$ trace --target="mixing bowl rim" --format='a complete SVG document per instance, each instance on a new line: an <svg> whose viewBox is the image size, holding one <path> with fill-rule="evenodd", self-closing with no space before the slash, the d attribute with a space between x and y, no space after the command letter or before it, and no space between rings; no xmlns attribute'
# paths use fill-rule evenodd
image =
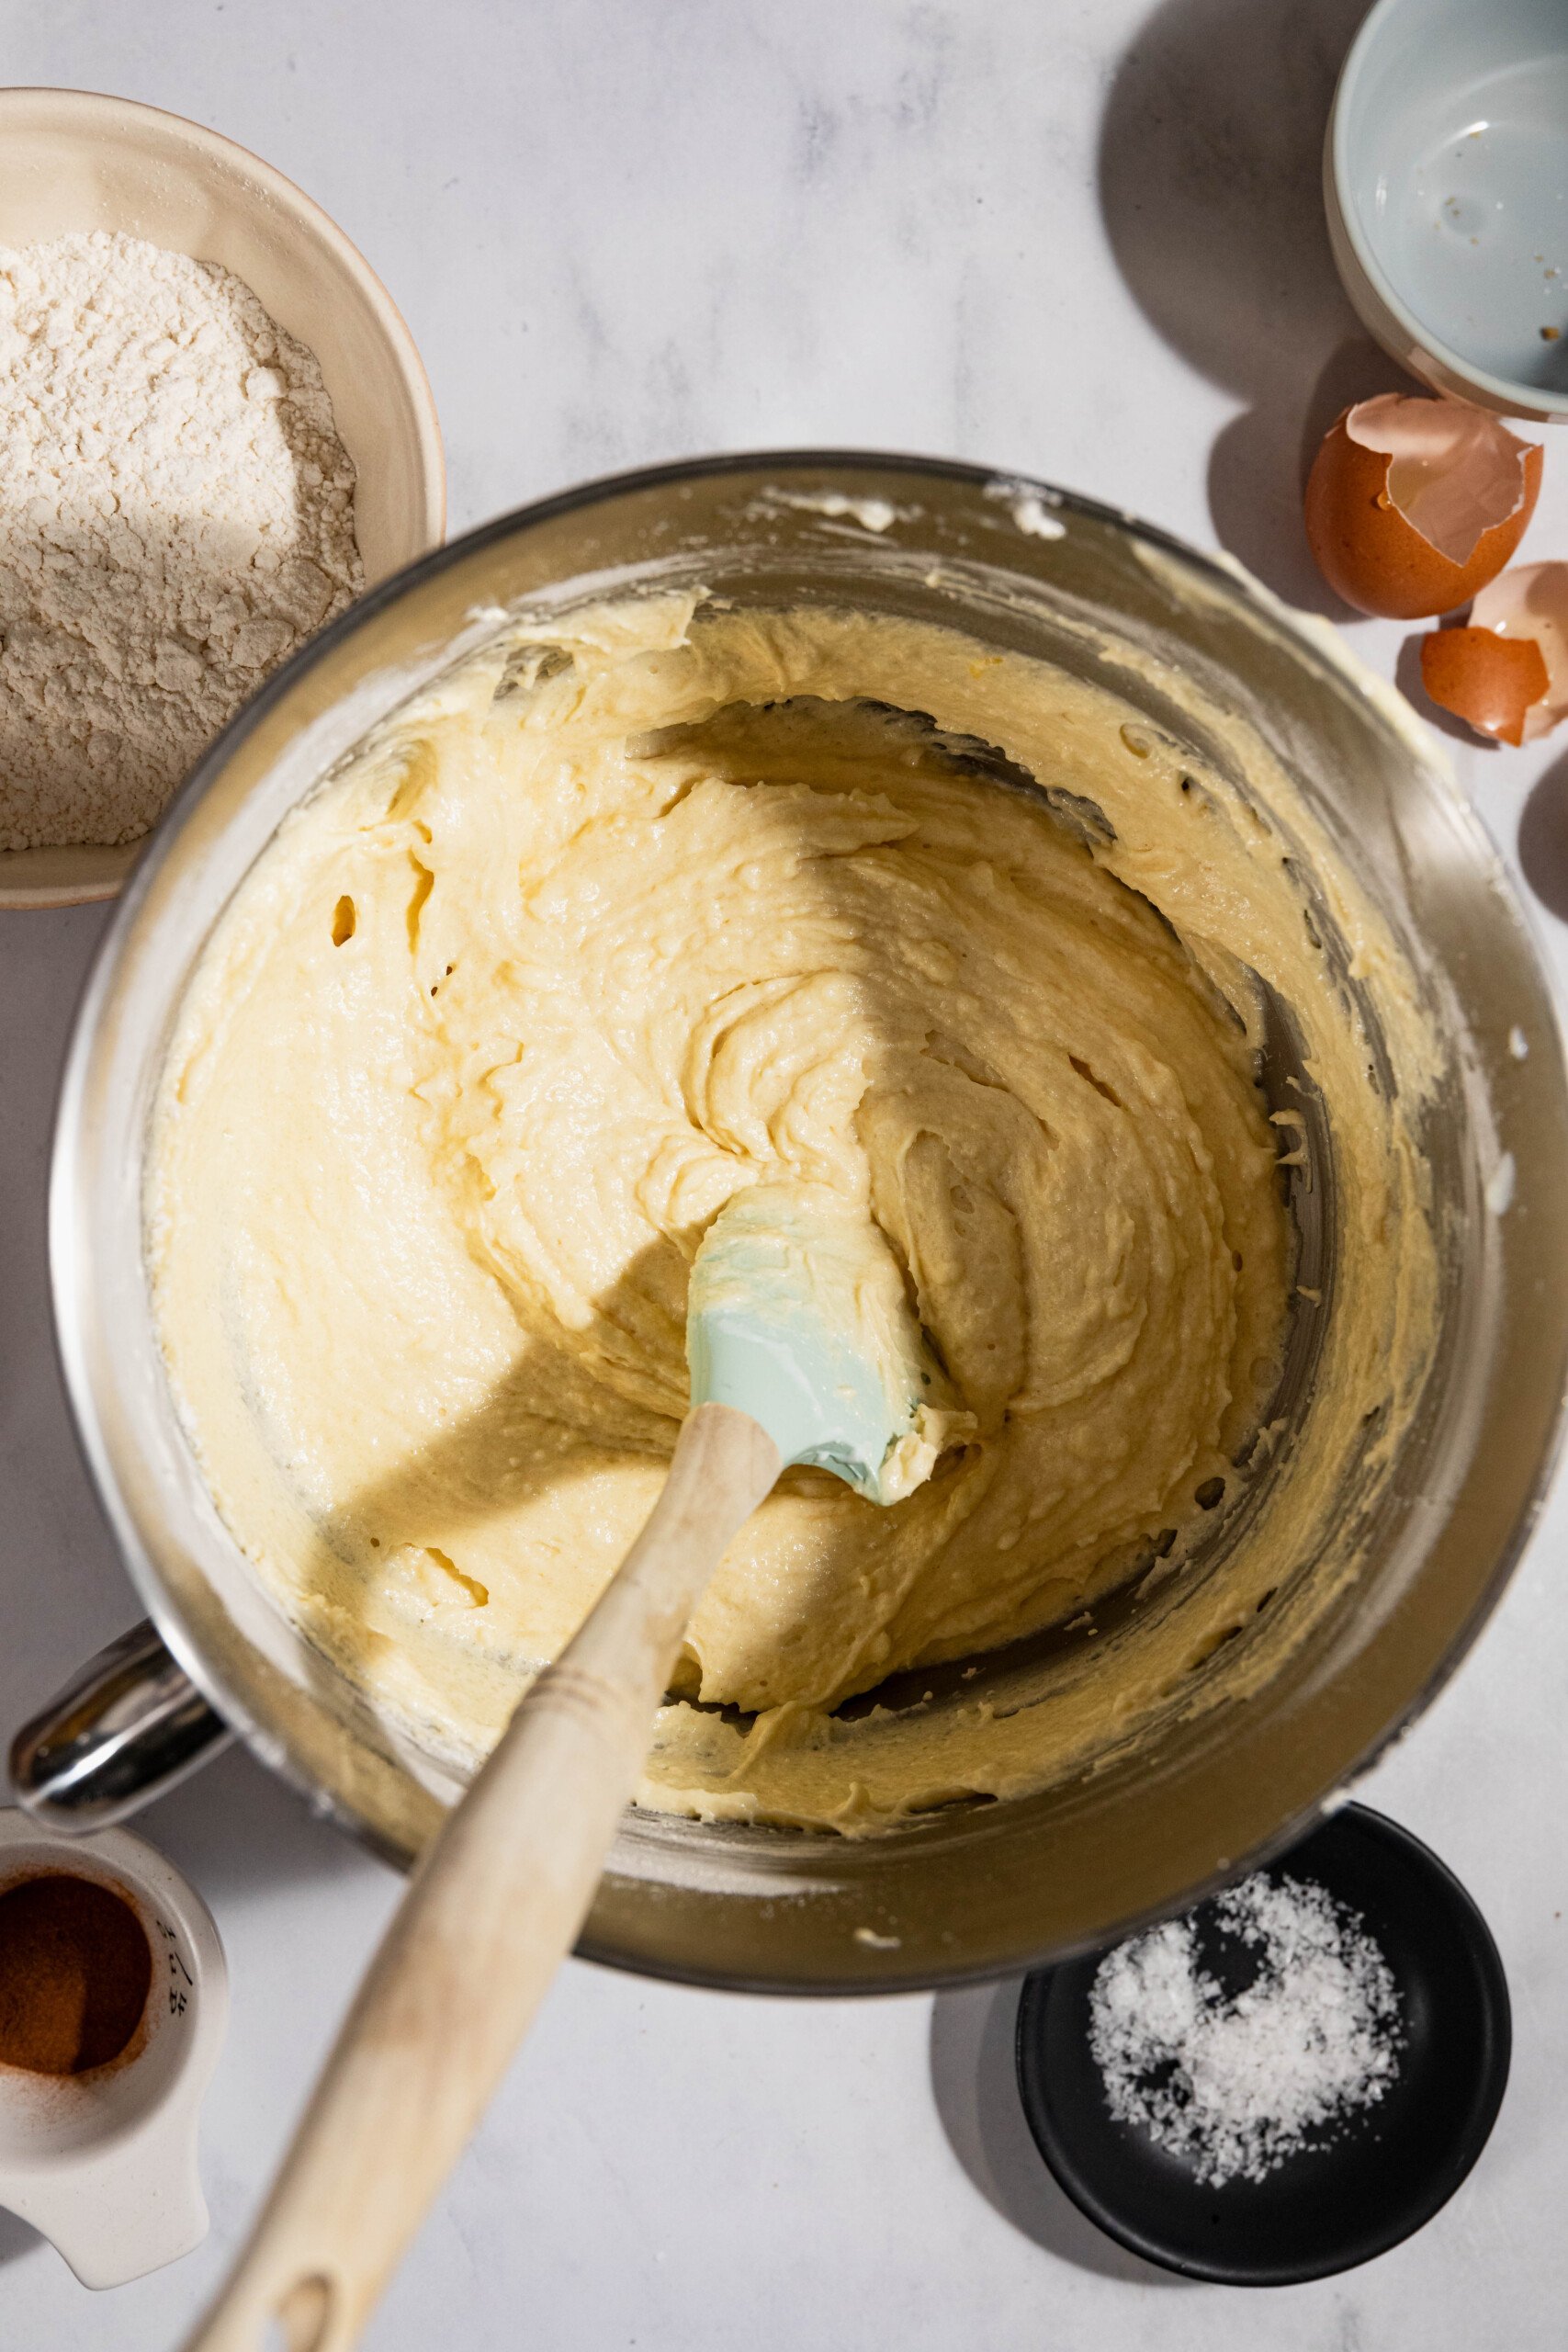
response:
<svg viewBox="0 0 1568 2352"><path fill-rule="evenodd" d="M173 1657L260 1760L377 1857L407 1870L410 1859L341 1798L314 1781L199 1648L141 1540L104 1432L86 1360L84 1286L76 1272L77 1139L89 1072L121 951L183 825L242 743L311 669L375 614L486 548L607 500L718 477L775 472L920 476L984 491L999 485L1043 499L1050 512L1080 516L1175 558L1230 602L1266 618L1313 664L1331 667L1382 728L1395 724L1293 612L1228 559L1208 555L1125 511L1021 473L951 459L851 449L764 449L676 461L593 479L509 512L430 550L374 587L289 658L219 735L175 796L120 898L86 972L61 1076L50 1182L50 1260L56 1340L66 1395L88 1470L132 1583ZM1563 1330L1551 1424L1528 1487L1474 1603L1435 1669L1341 1773L1336 1789L1296 1811L1265 1840L1235 1856L1181 1895L1184 1907L1288 1849L1412 1726L1466 1657L1496 1606L1540 1516L1568 1433L1568 1329ZM807 1981L670 1964L581 1938L578 1955L641 1975L721 1990L830 1996L906 1992L997 1981L1032 1965L1055 1964L1169 1916L1168 1903L1118 1918L1090 1939L1006 1964L886 1966L875 1979L822 1974ZM1500 867L1501 895L1536 967L1560 1069L1566 1067L1555 999L1527 909ZM1453 804L1495 861L1489 836L1456 786Z"/></svg>

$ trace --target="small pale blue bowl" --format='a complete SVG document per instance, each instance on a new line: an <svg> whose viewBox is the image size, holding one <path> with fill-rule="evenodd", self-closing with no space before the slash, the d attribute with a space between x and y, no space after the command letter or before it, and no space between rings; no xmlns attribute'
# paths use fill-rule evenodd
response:
<svg viewBox="0 0 1568 2352"><path fill-rule="evenodd" d="M1498 413L1543 422L1568 422L1568 0L1378 0L1357 35L1340 76L1327 132L1324 177L1329 231L1337 267L1359 316L1385 351L1433 388Z"/></svg>

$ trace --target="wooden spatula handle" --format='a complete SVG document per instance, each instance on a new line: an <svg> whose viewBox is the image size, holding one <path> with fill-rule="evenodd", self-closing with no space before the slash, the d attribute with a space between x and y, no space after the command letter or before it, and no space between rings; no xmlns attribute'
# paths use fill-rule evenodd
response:
<svg viewBox="0 0 1568 2352"><path fill-rule="evenodd" d="M703 1404L684 1422L661 1498L615 1579L560 1659L534 1684L474 1785L425 1854L353 2005L249 2243L186 2352L264 2352L275 2320L289 2352L346 2352L482 2112L587 1913L620 1815L646 1757L650 1727L692 1611L726 1545L779 1476L778 1449L750 1417L722 1405Z"/></svg>

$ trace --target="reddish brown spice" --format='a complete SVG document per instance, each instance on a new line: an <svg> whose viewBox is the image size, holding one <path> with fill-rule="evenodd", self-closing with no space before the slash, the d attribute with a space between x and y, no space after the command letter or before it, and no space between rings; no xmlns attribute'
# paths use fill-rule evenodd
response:
<svg viewBox="0 0 1568 2352"><path fill-rule="evenodd" d="M152 1957L146 1934L132 1906L115 1889L73 1874L55 1871L14 1883L0 1894L0 2064L52 2075L74 2075L107 2064L124 2051L141 2022L152 1981Z"/></svg>

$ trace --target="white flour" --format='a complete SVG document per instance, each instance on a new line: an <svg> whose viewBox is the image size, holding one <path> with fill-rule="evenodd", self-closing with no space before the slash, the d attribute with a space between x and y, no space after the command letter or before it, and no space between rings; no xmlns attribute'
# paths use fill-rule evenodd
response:
<svg viewBox="0 0 1568 2352"><path fill-rule="evenodd" d="M1357 1917L1315 1883L1255 1873L1207 1905L1222 1936L1235 1938L1256 1963L1254 1982L1230 1996L1200 1964L1192 1916L1164 1924L1118 1947L1100 1963L1091 1992L1090 2045L1113 2113L1191 2163L1200 2179L1217 2186L1235 2175L1258 2180L1323 2130L1380 2099L1395 2076L1400 2041L1398 1994L1385 1960Z"/></svg>
<svg viewBox="0 0 1568 2352"><path fill-rule="evenodd" d="M192 763L263 677L363 586L353 522L354 467L336 433L315 356L274 323L252 291L228 271L127 237L96 232L0 252L0 850L55 842L124 842L147 831Z"/></svg>

